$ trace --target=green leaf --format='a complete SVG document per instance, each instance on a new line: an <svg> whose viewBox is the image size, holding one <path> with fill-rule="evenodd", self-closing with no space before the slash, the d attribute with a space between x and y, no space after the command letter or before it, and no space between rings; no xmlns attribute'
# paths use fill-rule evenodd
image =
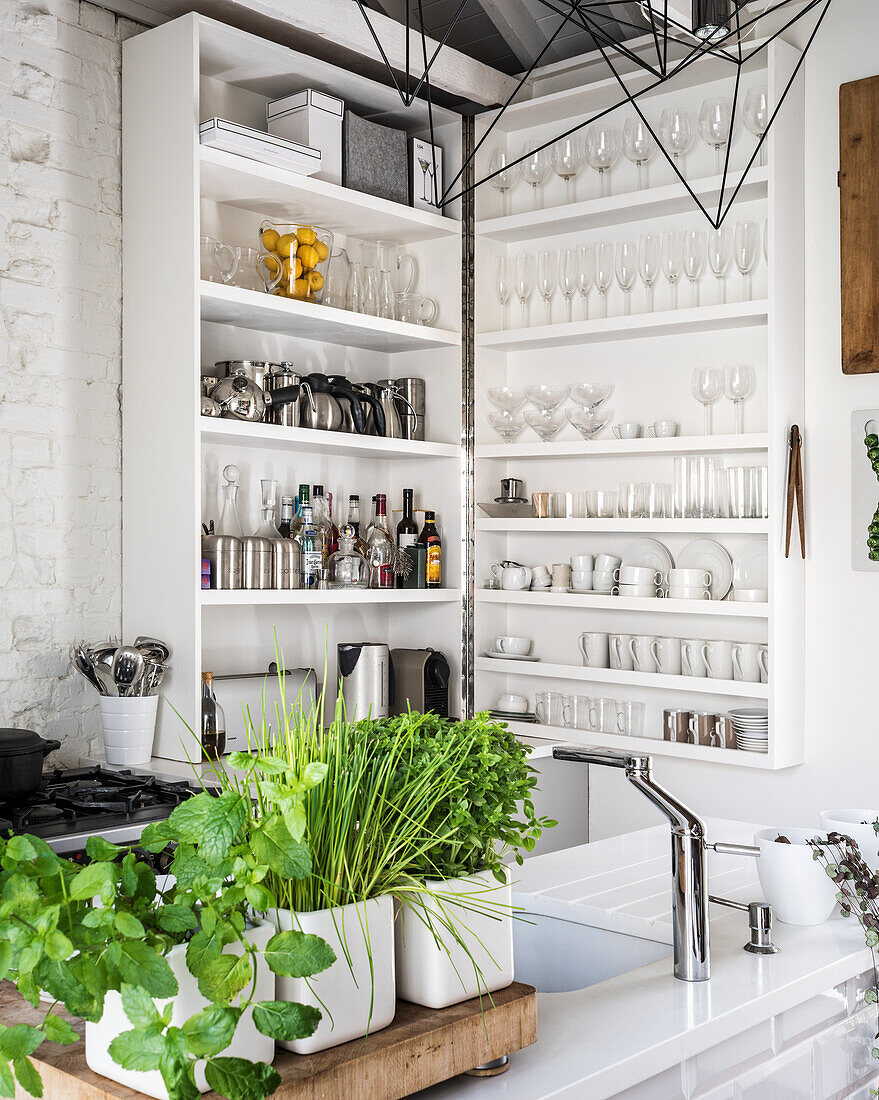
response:
<svg viewBox="0 0 879 1100"><path fill-rule="evenodd" d="M60 911L60 905L52 905L44 908L35 921L34 926L42 938L51 932L57 927Z"/></svg>
<svg viewBox="0 0 879 1100"><path fill-rule="evenodd" d="M131 913L124 910L121 910L115 913L114 924L117 931L124 936L135 939L143 938L145 935L145 930L143 925L140 920Z"/></svg>
<svg viewBox="0 0 879 1100"><path fill-rule="evenodd" d="M138 881L135 865L135 856L133 852L128 852L121 862L121 873L120 884L122 893L126 897L133 897L137 891Z"/></svg>
<svg viewBox="0 0 879 1100"><path fill-rule="evenodd" d="M227 1047L233 1038L240 1014L239 1010L218 1005L210 1005L184 1023L182 1029L187 1041L187 1045L191 1054L198 1058L215 1055Z"/></svg>
<svg viewBox="0 0 879 1100"><path fill-rule="evenodd" d="M876 947L879 943L879 933L874 929L869 929L866 933L865 939L868 947Z"/></svg>
<svg viewBox="0 0 879 1100"><path fill-rule="evenodd" d="M83 915L81 923L84 927L108 930L114 925L114 911L110 909L97 908L99 909L90 909Z"/></svg>
<svg viewBox="0 0 879 1100"><path fill-rule="evenodd" d="M36 848L29 837L25 835L11 837L6 846L6 855L17 861L24 862L34 859L37 853Z"/></svg>
<svg viewBox="0 0 879 1100"><path fill-rule="evenodd" d="M193 843L198 843L202 840L204 832L204 824L211 805L216 800L210 795L204 792L187 799L175 808L167 820L169 825L181 839L187 840Z"/></svg>
<svg viewBox="0 0 879 1100"><path fill-rule="evenodd" d="M89 836L86 843L86 851L92 862L107 862L114 861L123 851L120 847L99 836Z"/></svg>
<svg viewBox="0 0 879 1100"><path fill-rule="evenodd" d="M874 988L867 988L864 993L864 1001L868 1004L879 1002L879 992Z"/></svg>
<svg viewBox="0 0 879 1100"><path fill-rule="evenodd" d="M211 1059L206 1063L205 1070L208 1085L228 1100L263 1100L277 1090L281 1083L280 1075L270 1066L261 1062L251 1062L241 1058L221 1057Z"/></svg>
<svg viewBox="0 0 879 1100"><path fill-rule="evenodd" d="M62 961L68 958L74 953L74 949L73 945L66 935L58 931L53 931L46 936L43 944L45 953L49 959L58 961Z"/></svg>
<svg viewBox="0 0 879 1100"><path fill-rule="evenodd" d="M188 1056L185 1036L179 1028L169 1028L166 1036L165 1047L159 1061L159 1068L170 1096L177 1100L200 1100L200 1093L195 1085L193 1077L193 1065Z"/></svg>
<svg viewBox="0 0 879 1100"><path fill-rule="evenodd" d="M27 1057L13 1060L13 1066L17 1080L22 1088L33 1097L41 1098L43 1094L43 1084L39 1073Z"/></svg>
<svg viewBox="0 0 879 1100"><path fill-rule="evenodd" d="M277 756L271 755L259 756L256 761L257 766L260 771L266 774L283 775L292 775L295 769L285 760Z"/></svg>
<svg viewBox="0 0 879 1100"><path fill-rule="evenodd" d="M301 841L304 835L307 821L305 808L301 800L283 802L279 807L288 831L294 841Z"/></svg>
<svg viewBox="0 0 879 1100"><path fill-rule="evenodd" d="M44 1038L42 1031L38 1028L23 1024L17 1024L0 1033L0 1051L5 1059L10 1060L19 1059L31 1054L40 1046Z"/></svg>
<svg viewBox="0 0 879 1100"><path fill-rule="evenodd" d="M247 771L251 769L256 762L256 758L252 756L249 752L236 751L228 755L227 761L228 766L235 770Z"/></svg>
<svg viewBox="0 0 879 1100"><path fill-rule="evenodd" d="M200 992L210 1001L230 1003L244 988L252 978L252 964L249 955L237 955L228 953L220 955L208 962L198 982Z"/></svg>
<svg viewBox="0 0 879 1100"><path fill-rule="evenodd" d="M43 1025L47 1038L54 1042L65 1045L79 1041L79 1035L69 1023L51 1012L44 1020Z"/></svg>
<svg viewBox="0 0 879 1100"><path fill-rule="evenodd" d="M127 1018L134 1028L145 1028L161 1022L161 1018L151 997L145 990L135 985L123 984L121 990L121 997L123 1009Z"/></svg>
<svg viewBox="0 0 879 1100"><path fill-rule="evenodd" d="M0 939L0 981L6 977L12 961L13 951L12 945L8 940Z"/></svg>
<svg viewBox="0 0 879 1100"><path fill-rule="evenodd" d="M73 878L69 891L71 899L87 899L98 895L104 904L108 907L113 902L119 869L114 863L93 863L85 866Z"/></svg>
<svg viewBox="0 0 879 1100"><path fill-rule="evenodd" d="M121 954L119 964L119 971L124 981L130 984L142 987L154 997L167 998L176 995L178 991L178 982L165 958L161 957L149 944L143 941L127 940L121 944Z"/></svg>
<svg viewBox="0 0 879 1100"><path fill-rule="evenodd" d="M166 820L147 824L137 842L138 847L155 854L161 852L173 841L178 839L177 831Z"/></svg>
<svg viewBox="0 0 879 1100"><path fill-rule="evenodd" d="M293 1002L275 1001L256 1002L253 1007L253 1021L258 1030L264 1034L279 1041L291 1041L305 1038L313 1034L321 1018L321 1012L314 1007Z"/></svg>
<svg viewBox="0 0 879 1100"><path fill-rule="evenodd" d="M154 1032L138 1029L122 1032L111 1041L108 1048L111 1058L124 1069L133 1071L144 1072L156 1070L161 1056L164 1050L164 1038Z"/></svg>
<svg viewBox="0 0 879 1100"><path fill-rule="evenodd" d="M245 885L244 890L246 899L253 909L259 912L264 912L275 906L275 900L272 894L266 887L261 884L255 883Z"/></svg>
<svg viewBox="0 0 879 1100"><path fill-rule="evenodd" d="M145 898L151 903L155 898L157 890L156 876L151 867L145 861L137 861L133 869L137 879L137 886L135 892L135 897Z"/></svg>
<svg viewBox="0 0 879 1100"><path fill-rule="evenodd" d="M198 923L195 913L185 905L177 904L170 904L164 906L157 911L159 925L166 931L173 933L185 932L196 928Z"/></svg>
<svg viewBox="0 0 879 1100"><path fill-rule="evenodd" d="M247 800L243 795L235 791L227 791L217 797L211 799L211 805L205 814L201 841L199 847L200 854L211 863L217 863L226 857L237 837L245 818L247 810Z"/></svg>
<svg viewBox="0 0 879 1100"><path fill-rule="evenodd" d="M0 1096L8 1098L15 1098L15 1082L10 1065L4 1061L0 1061Z"/></svg>
<svg viewBox="0 0 879 1100"><path fill-rule="evenodd" d="M326 970L336 961L336 956L332 948L318 936L294 930L276 933L269 941L265 950L265 959L275 974L297 978L308 977Z"/></svg>
<svg viewBox="0 0 879 1100"><path fill-rule="evenodd" d="M81 1016L93 1022L100 1018L102 1005L84 985L77 978L72 968L73 960L65 962L44 959L36 972L36 978L40 987L48 992L57 1000L63 1003L68 1012L75 1016Z"/></svg>
<svg viewBox="0 0 879 1100"><path fill-rule="evenodd" d="M205 973L207 965L214 959L219 957L225 942L223 937L222 928L209 934L204 931L197 932L188 943L186 950L186 960L189 971L196 977L200 977Z"/></svg>
<svg viewBox="0 0 879 1100"><path fill-rule="evenodd" d="M253 853L259 862L265 864L281 878L289 880L306 878L312 874L311 856L308 848L300 841L294 841L281 817L275 816L266 820L265 824L252 834L251 845Z"/></svg>
<svg viewBox="0 0 879 1100"><path fill-rule="evenodd" d="M302 780L303 786L307 789L313 788L320 784L325 779L328 769L328 764L321 762L311 762L306 767L302 775Z"/></svg>

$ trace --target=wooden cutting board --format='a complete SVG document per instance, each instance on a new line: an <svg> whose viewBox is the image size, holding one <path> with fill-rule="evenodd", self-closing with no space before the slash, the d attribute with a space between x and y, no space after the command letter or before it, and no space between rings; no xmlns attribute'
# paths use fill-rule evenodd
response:
<svg viewBox="0 0 879 1100"><path fill-rule="evenodd" d="M536 1042L537 1036L537 993L532 987L517 983L485 1000L484 1013L478 999L440 1010L431 1010L398 1000L395 1020L389 1027L363 1040L358 1040L312 1055L302 1056L280 1050L274 1063L283 1081L272 1100L397 1100ZM44 1082L44 1100L143 1100L144 1095L92 1072L85 1063L84 1041L68 1046L46 1043L32 1056ZM46 1012L32 1009L8 981L0 983L0 1022L9 1026L20 1022L38 1024ZM61 1014L83 1036L83 1020ZM205 1094L205 1100L219 1100L213 1092Z"/></svg>

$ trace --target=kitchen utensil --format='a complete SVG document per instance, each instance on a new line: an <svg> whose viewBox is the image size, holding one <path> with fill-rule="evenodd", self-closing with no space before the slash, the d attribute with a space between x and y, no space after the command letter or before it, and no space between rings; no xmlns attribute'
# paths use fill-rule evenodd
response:
<svg viewBox="0 0 879 1100"><path fill-rule="evenodd" d="M212 398L202 395L200 405L200 415L210 417L220 417L222 414L222 408Z"/></svg>
<svg viewBox="0 0 879 1100"><path fill-rule="evenodd" d="M201 554L210 564L210 588L218 590L237 590L242 587L243 577L243 547L241 538L224 534L213 534L202 539Z"/></svg>
<svg viewBox="0 0 879 1100"><path fill-rule="evenodd" d="M337 645L338 672L348 722L369 718L376 719L388 717L390 704L390 648L384 643L360 642L356 643L341 643Z"/></svg>
<svg viewBox="0 0 879 1100"><path fill-rule="evenodd" d="M397 407L400 415L403 433L403 438L422 441L426 438L425 431L426 389L424 379L419 377L403 377L395 380L398 396Z"/></svg>
<svg viewBox="0 0 879 1100"><path fill-rule="evenodd" d="M806 557L805 538L804 492L802 462L802 447L803 443L801 431L797 425L793 425L790 430L789 443L789 457L787 487L785 540L785 558L789 557L792 532L794 506L796 505L802 559Z"/></svg>
<svg viewBox="0 0 879 1100"><path fill-rule="evenodd" d="M682 641L681 648L682 674L685 676L703 678L707 676L707 670L702 652L703 640L699 639L687 639Z"/></svg>
<svg viewBox="0 0 879 1100"><path fill-rule="evenodd" d="M62 747L60 741L40 738L34 731L5 728L0 730L0 799L5 802L16 801L33 793L40 785L44 760L49 753Z"/></svg>
<svg viewBox="0 0 879 1100"><path fill-rule="evenodd" d="M210 396L220 406L223 417L247 422L259 422L264 419L267 408L298 400L300 396L300 386L293 386L281 388L273 392L265 392L251 379L240 373L220 380Z"/></svg>
<svg viewBox="0 0 879 1100"><path fill-rule="evenodd" d="M151 660L159 663L163 663L169 660L171 656L171 649L166 643L158 639L145 636L139 636L135 638L133 645L143 654L145 660Z"/></svg>
<svg viewBox="0 0 879 1100"><path fill-rule="evenodd" d="M94 666L92 659L82 644L77 643L70 647L70 661L74 668L97 690L100 695L108 695L109 691L99 676L98 671Z"/></svg>
<svg viewBox="0 0 879 1100"><path fill-rule="evenodd" d="M119 690L119 695L123 697L136 694L145 671L144 657L139 650L131 646L120 646L115 652L111 671L114 680Z"/></svg>
<svg viewBox="0 0 879 1100"><path fill-rule="evenodd" d="M273 424L288 427L298 427L300 420L300 403L302 399L310 397L310 388L304 384L300 375L289 361L271 365L271 369L265 376L264 389L273 395L273 403L266 414L266 419ZM274 395L289 386L300 386L300 401L291 401L284 403L274 403Z"/></svg>
<svg viewBox="0 0 879 1100"><path fill-rule="evenodd" d="M500 497L495 499L495 503L527 503L527 499L523 495L523 481L517 478L510 477L501 479L500 486Z"/></svg>
<svg viewBox="0 0 879 1100"><path fill-rule="evenodd" d="M657 673L657 666L652 649L656 637L644 635L630 637L628 645L629 652L632 658L634 671L640 673Z"/></svg>
<svg viewBox="0 0 879 1100"><path fill-rule="evenodd" d="M688 544L680 553L676 565L682 569L701 569L711 574L710 595L713 600L723 600L730 590L732 583L732 561L725 548L713 540L699 539Z"/></svg>
<svg viewBox="0 0 879 1100"><path fill-rule="evenodd" d="M709 678L729 680L733 679L733 662L732 658L733 644L728 641L707 641L702 648L702 654Z"/></svg>
<svg viewBox="0 0 879 1100"><path fill-rule="evenodd" d="M149 765L151 758L159 698L156 694L146 697L100 698L100 708L105 758L108 764L128 767Z"/></svg>
<svg viewBox="0 0 879 1100"><path fill-rule="evenodd" d="M535 694L535 711L539 723L556 727L563 726L564 697L560 692L546 692Z"/></svg>
<svg viewBox="0 0 879 1100"><path fill-rule="evenodd" d="M414 406L404 397L393 379L382 379L377 384L377 396L383 412L385 426L384 437L398 439L409 438L416 438L406 434L404 430L404 418L400 412L401 405L407 409L405 420L406 425L412 420L413 430L417 428L418 414Z"/></svg>
<svg viewBox="0 0 879 1100"><path fill-rule="evenodd" d="M821 925L828 919L836 905L836 884L816 867L808 841L814 838L826 840L828 835L816 829L784 828L766 828L755 833L754 841L760 850L760 856L756 861L760 885L777 918L784 923L796 925ZM780 834L789 843L777 843Z"/></svg>
<svg viewBox="0 0 879 1100"><path fill-rule="evenodd" d="M565 727L583 730L589 730L589 712L592 700L588 697L581 695L571 695L565 697L563 705L563 719Z"/></svg>
<svg viewBox="0 0 879 1100"><path fill-rule="evenodd" d="M202 280L223 284L231 282L237 269L237 261L233 249L228 245L220 243L208 236L201 236L200 241L200 271Z"/></svg>
<svg viewBox="0 0 879 1100"><path fill-rule="evenodd" d="M610 668L620 671L633 671L634 667L633 658L629 647L632 636L625 634L609 634Z"/></svg>

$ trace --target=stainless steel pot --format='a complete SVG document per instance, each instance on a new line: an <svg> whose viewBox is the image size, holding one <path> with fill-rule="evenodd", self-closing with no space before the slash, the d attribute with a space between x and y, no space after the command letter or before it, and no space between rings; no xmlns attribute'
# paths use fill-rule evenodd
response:
<svg viewBox="0 0 879 1100"><path fill-rule="evenodd" d="M291 363L285 362L273 365L271 372L266 375L264 389L273 394L288 386L300 385L302 381L301 375L294 370ZM300 422L300 404L298 400L272 407L266 414L266 419L273 424L288 427L298 427Z"/></svg>
<svg viewBox="0 0 879 1100"><path fill-rule="evenodd" d="M220 377L227 377L242 374L256 383L261 388L265 390L267 377L277 368L278 364L262 361L235 360L231 361L221 361L214 363Z"/></svg>
<svg viewBox="0 0 879 1100"><path fill-rule="evenodd" d="M222 379L212 391L211 397L221 408L223 417L248 422L258 422L264 420L267 407L275 407L297 401L300 396L300 385L281 387L271 392L265 392L252 380L240 373Z"/></svg>
<svg viewBox="0 0 879 1100"><path fill-rule="evenodd" d="M222 410L218 404L210 396L201 396L201 415L209 417L220 417L222 414Z"/></svg>

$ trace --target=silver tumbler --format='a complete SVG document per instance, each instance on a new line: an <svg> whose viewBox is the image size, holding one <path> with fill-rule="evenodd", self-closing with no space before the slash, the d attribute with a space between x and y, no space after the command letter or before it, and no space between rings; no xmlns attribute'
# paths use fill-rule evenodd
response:
<svg viewBox="0 0 879 1100"><path fill-rule="evenodd" d="M425 380L414 376L395 379L396 386L401 398L405 399L398 402L398 407L403 433L403 438L421 441L425 440ZM406 402L414 408L416 416L413 416Z"/></svg>

